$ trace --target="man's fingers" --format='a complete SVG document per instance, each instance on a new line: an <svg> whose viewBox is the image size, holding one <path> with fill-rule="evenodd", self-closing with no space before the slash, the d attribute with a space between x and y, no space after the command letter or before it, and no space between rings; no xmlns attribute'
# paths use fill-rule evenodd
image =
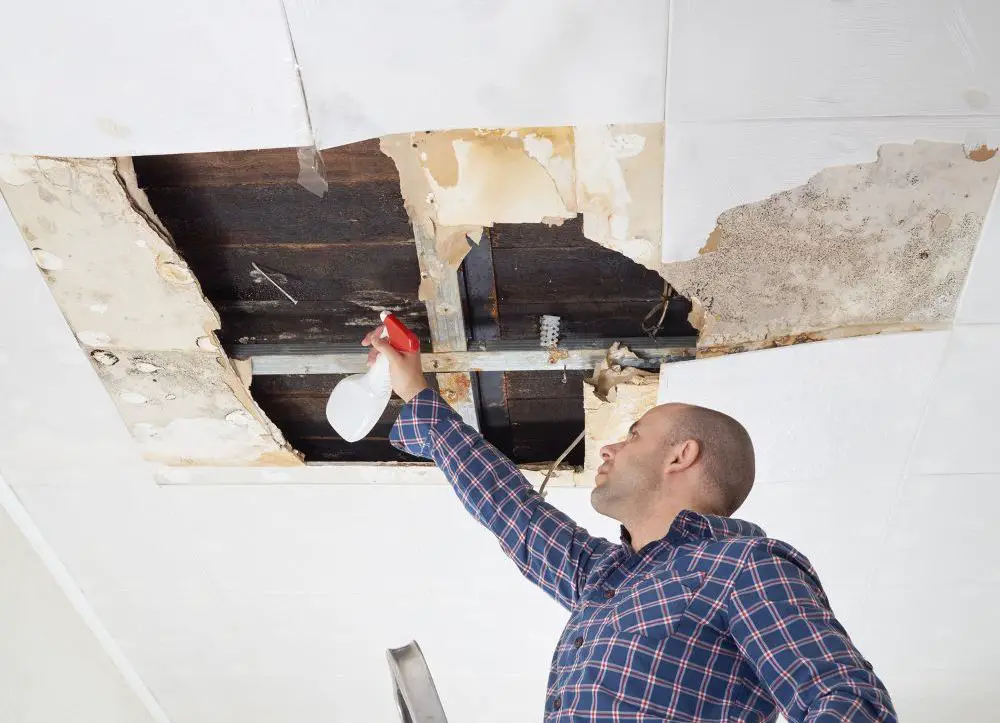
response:
<svg viewBox="0 0 1000 723"><path fill-rule="evenodd" d="M376 336L370 340L371 345L379 354L383 354L388 357L390 361L398 359L400 356L400 352L391 345L388 340L380 336Z"/></svg>
<svg viewBox="0 0 1000 723"><path fill-rule="evenodd" d="M373 346L373 342L381 337L384 330L384 325L380 325L367 334L362 341L362 346Z"/></svg>

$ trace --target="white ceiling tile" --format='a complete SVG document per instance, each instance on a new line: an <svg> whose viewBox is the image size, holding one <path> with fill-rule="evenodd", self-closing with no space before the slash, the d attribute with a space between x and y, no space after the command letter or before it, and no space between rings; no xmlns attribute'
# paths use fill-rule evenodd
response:
<svg viewBox="0 0 1000 723"><path fill-rule="evenodd" d="M101 595L113 590L128 590L159 595L200 593L210 597L215 594L206 567L199 558L202 543L172 506L170 497L148 478L130 478L116 485L75 485L71 486L13 485L18 497L44 536L78 584L100 613Z"/></svg>
<svg viewBox="0 0 1000 723"><path fill-rule="evenodd" d="M960 302L956 320L960 324L1000 324L1000 294L997 293L996 282L1000 277L1000 184L998 184L990 212L985 220L981 238L978 244Z"/></svg>
<svg viewBox="0 0 1000 723"><path fill-rule="evenodd" d="M996 720L996 685L997 667L993 660L984 665L963 665L952 667L919 667L914 659L897 665L877 667L892 695L899 720L908 723L941 723L945 721L960 723L987 723ZM921 663L927 661L929 657L925 649L918 659Z"/></svg>
<svg viewBox="0 0 1000 723"><path fill-rule="evenodd" d="M864 601L872 576L881 565L871 551L881 545L887 531L890 514L899 486L899 479L894 475L879 477L862 474L840 476L826 479L783 482L758 481L748 499L735 516L760 524L769 536L789 543L809 559L817 572L839 620L852 632L866 619ZM822 510L822 514L808 514L809 510Z"/></svg>
<svg viewBox="0 0 1000 723"><path fill-rule="evenodd" d="M1000 325L956 326L942 366L932 385L929 405L915 445L908 472L912 474L1000 473L1000 446L996 441L995 416L1000 404L1000 382L997 377L997 360L1000 356Z"/></svg>
<svg viewBox="0 0 1000 723"><path fill-rule="evenodd" d="M693 258L706 243L721 213L741 205L761 201L775 194L802 185L826 167L876 162L880 146L891 143L912 143L918 140L957 143L971 147L1000 145L1000 117L973 118L864 118L860 119L748 121L709 123L671 122L666 127L663 226L663 262L670 262Z"/></svg>
<svg viewBox="0 0 1000 723"><path fill-rule="evenodd" d="M942 116L999 114L1000 105L1000 5L990 0L882 0L878 2L802 2L798 0L763 0L749 4L740 0L673 0L671 7L668 119L691 121L748 119L829 118L918 115Z"/></svg>
<svg viewBox="0 0 1000 723"><path fill-rule="evenodd" d="M663 120L667 0L625 0L599 8L553 0L519 0L504 3L434 0L417 4L406 0L343 0L333 3L310 0L288 0L287 7L314 128L321 148L391 133L450 128L559 125L619 122L658 122Z"/></svg>
<svg viewBox="0 0 1000 723"><path fill-rule="evenodd" d="M992 548L996 533L994 511L1000 508L1000 475L983 474L979 475L935 475L908 477L902 487L884 548L879 555L879 571L875 581L887 587L919 582L935 588L940 592L975 584L986 584L1000 589L1000 567L984 563L983 551Z"/></svg>
<svg viewBox="0 0 1000 723"><path fill-rule="evenodd" d="M8 22L0 23L0 66L9 70L0 75L0 94L4 99L4 112L0 124L0 152L70 156L136 155L305 145L311 142L305 108L280 3L269 0L224 0L208 3L192 0L147 4L108 0L99 4L68 2L22 3L8 11Z"/></svg>
<svg viewBox="0 0 1000 723"><path fill-rule="evenodd" d="M946 345L949 332L923 332L884 335L815 343L664 365L661 373L660 401L693 403L729 413L746 426L756 447L758 479L772 482L855 476L882 478L901 474L924 409L925 397Z"/></svg>
<svg viewBox="0 0 1000 723"><path fill-rule="evenodd" d="M521 577L490 535L467 514L449 487L247 486L89 489L46 486L18 490L28 510L84 590L102 620L173 720L266 721L288 714L281 701L291 695L301 719L329 713L332 699L342 720L380 719L370 708L375 695L392 711L384 649L419 640L458 715L471 701L504 691L510 698L481 720L518 720L538 703L522 694L532 684L543 695L547 661L567 613ZM588 490L554 490L551 499L589 522ZM468 670L490 670L490 676L466 676Z"/></svg>
<svg viewBox="0 0 1000 723"><path fill-rule="evenodd" d="M855 637L855 642L887 682L921 673L931 679L933 671L950 671L982 668L991 669L996 673L996 650L1000 643L1000 630L988 622L996 619L996 603L1000 586L981 584L958 585L941 582L932 573L921 581L910 581L902 585L883 585L876 582L866 602L866 625Z"/></svg>

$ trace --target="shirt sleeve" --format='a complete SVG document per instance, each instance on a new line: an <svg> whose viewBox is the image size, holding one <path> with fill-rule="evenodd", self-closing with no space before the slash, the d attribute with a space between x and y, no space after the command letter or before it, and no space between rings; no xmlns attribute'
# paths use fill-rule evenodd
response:
<svg viewBox="0 0 1000 723"><path fill-rule="evenodd" d="M503 549L525 576L570 610L576 605L590 570L613 546L609 541L594 537L563 513L543 500L513 463L464 422L434 390L423 391L406 405L391 432L390 439L394 446L413 455L433 460L444 473L468 511L497 537Z"/></svg>
<svg viewBox="0 0 1000 723"><path fill-rule="evenodd" d="M744 656L755 668L760 681L768 688L785 717L792 723L896 723L897 719L889 694L833 614L820 584L807 560L783 543L766 539L753 547L732 591L728 604L730 632Z"/></svg>

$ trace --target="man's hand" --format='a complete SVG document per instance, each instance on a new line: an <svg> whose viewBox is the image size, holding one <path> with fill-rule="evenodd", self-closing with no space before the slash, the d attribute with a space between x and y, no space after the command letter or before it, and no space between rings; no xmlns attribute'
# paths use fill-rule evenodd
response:
<svg viewBox="0 0 1000 723"><path fill-rule="evenodd" d="M380 353L388 359L393 391L407 403L420 392L429 387L422 371L420 352L400 352L390 345L388 340L382 337L384 326L380 325L366 336L362 342L363 346L370 347L367 365L371 366Z"/></svg>

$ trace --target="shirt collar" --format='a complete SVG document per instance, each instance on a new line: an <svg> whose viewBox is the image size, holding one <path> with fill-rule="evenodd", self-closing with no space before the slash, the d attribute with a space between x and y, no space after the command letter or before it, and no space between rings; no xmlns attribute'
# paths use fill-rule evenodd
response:
<svg viewBox="0 0 1000 723"><path fill-rule="evenodd" d="M674 544L680 544L710 539L717 540L735 537L766 537L764 530L757 525L740 519L698 513L691 510L682 510L676 517L662 540ZM622 525L621 530L621 539L624 544L631 547L631 535Z"/></svg>

